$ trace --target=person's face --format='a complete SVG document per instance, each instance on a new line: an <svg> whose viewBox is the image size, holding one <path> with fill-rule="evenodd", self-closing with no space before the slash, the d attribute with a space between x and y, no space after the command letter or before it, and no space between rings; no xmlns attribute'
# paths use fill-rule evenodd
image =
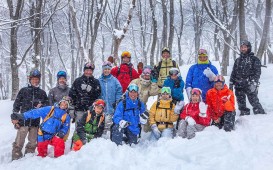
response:
<svg viewBox="0 0 273 170"><path fill-rule="evenodd" d="M30 80L31 85L35 87L38 87L39 85L40 79L36 77L32 77Z"/></svg>
<svg viewBox="0 0 273 170"><path fill-rule="evenodd" d="M168 100L170 97L168 93L163 93L162 95L161 93L161 98L164 100Z"/></svg>
<svg viewBox="0 0 273 170"><path fill-rule="evenodd" d="M195 94L192 94L191 98L191 102L194 103L198 103L199 101L199 95Z"/></svg>
<svg viewBox="0 0 273 170"><path fill-rule="evenodd" d="M111 69L110 68L106 68L103 70L103 74L106 76L110 75Z"/></svg>
<svg viewBox="0 0 273 170"><path fill-rule="evenodd" d="M217 90L221 90L223 87L223 86L222 82L217 82L215 83L215 87Z"/></svg>
<svg viewBox="0 0 273 170"><path fill-rule="evenodd" d="M199 60L202 61L207 61L208 57L209 56L198 56Z"/></svg>
<svg viewBox="0 0 273 170"><path fill-rule="evenodd" d="M241 53L246 54L248 50L248 47L245 45L241 45L240 48Z"/></svg>
<svg viewBox="0 0 273 170"><path fill-rule="evenodd" d="M66 80L67 82L66 78L62 77L61 76L58 80L58 84L61 85L66 85Z"/></svg>
<svg viewBox="0 0 273 170"><path fill-rule="evenodd" d="M91 77L93 73L92 69L85 69L84 71L84 75L87 77Z"/></svg>
<svg viewBox="0 0 273 170"><path fill-rule="evenodd" d="M130 91L132 92L129 92L129 97L133 100L137 99L138 95L138 93L134 91Z"/></svg>
<svg viewBox="0 0 273 170"><path fill-rule="evenodd" d="M68 105L66 101L63 101L61 102L59 108L60 106L60 109L66 110L68 107Z"/></svg>
<svg viewBox="0 0 273 170"><path fill-rule="evenodd" d="M97 106L96 105L94 109L96 114L101 114L103 112L104 108L102 106L98 105Z"/></svg>
<svg viewBox="0 0 273 170"><path fill-rule="evenodd" d="M143 74L143 79L148 80L150 80L150 75L148 74L144 75Z"/></svg>
<svg viewBox="0 0 273 170"><path fill-rule="evenodd" d="M130 62L130 58L128 57L122 57L122 62L125 63L129 63Z"/></svg>
<svg viewBox="0 0 273 170"><path fill-rule="evenodd" d="M170 57L170 56L169 52L166 52L166 51L162 53L162 57L166 59Z"/></svg>
<svg viewBox="0 0 273 170"><path fill-rule="evenodd" d="M176 80L178 77L178 75L176 74L172 74L171 77L171 79Z"/></svg>

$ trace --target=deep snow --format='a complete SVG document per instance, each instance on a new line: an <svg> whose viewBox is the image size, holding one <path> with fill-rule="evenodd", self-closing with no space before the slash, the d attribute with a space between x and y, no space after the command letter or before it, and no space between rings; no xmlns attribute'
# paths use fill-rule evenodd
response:
<svg viewBox="0 0 273 170"><path fill-rule="evenodd" d="M190 140L184 139L177 137L173 139L161 139L155 143L148 140L149 134L142 134L143 137L138 145L131 146L117 146L109 140L101 138L95 139L86 145L78 152L69 152L70 140L66 142L67 149L64 156L57 158L52 158L52 148L50 148L50 157L42 158L32 155L27 155L23 158L19 160L11 162L11 147L16 135L16 131L11 123L10 118L13 102L8 100L4 101L0 101L0 134L1 138L0 143L0 170L21 169L41 170L58 169L115 169L178 169L227 170L268 170L273 169L273 122L273 99L272 95L273 79L273 65L268 65L268 68L262 68L261 84L259 91L260 101L268 115L252 115L240 118L243 124L236 125L236 130L228 133L215 127L207 127L204 131L197 133L196 137ZM180 67L184 81L189 65ZM151 106L155 98L150 97L148 106ZM219 64L215 63L219 69ZM74 128L70 129L73 133Z"/></svg>

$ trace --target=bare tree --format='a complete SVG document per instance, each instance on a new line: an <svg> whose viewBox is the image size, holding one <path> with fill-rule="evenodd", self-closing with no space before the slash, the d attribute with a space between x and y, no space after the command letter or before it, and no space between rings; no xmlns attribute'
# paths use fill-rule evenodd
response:
<svg viewBox="0 0 273 170"><path fill-rule="evenodd" d="M155 17L155 6L156 6L154 1L153 0L149 0L150 8L152 12L152 29L153 31L152 42L150 54L150 65L152 65L153 67L155 60L154 56L157 40L157 21Z"/></svg>
<svg viewBox="0 0 273 170"><path fill-rule="evenodd" d="M240 43L243 40L248 40L248 37L246 33L245 26L245 2L244 0L240 0L238 1L239 7L239 16L238 18L239 22L240 38Z"/></svg>

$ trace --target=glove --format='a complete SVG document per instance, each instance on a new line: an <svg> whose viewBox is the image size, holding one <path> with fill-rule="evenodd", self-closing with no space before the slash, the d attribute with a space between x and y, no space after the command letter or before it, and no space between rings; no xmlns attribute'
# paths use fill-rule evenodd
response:
<svg viewBox="0 0 273 170"><path fill-rule="evenodd" d="M22 114L20 114L15 112L11 114L11 119L14 120L19 120L17 121L22 120L24 119Z"/></svg>
<svg viewBox="0 0 273 170"><path fill-rule="evenodd" d="M142 70L143 68L143 63L141 62L139 62L137 66L138 71L139 70Z"/></svg>
<svg viewBox="0 0 273 170"><path fill-rule="evenodd" d="M140 115L140 123L142 124L146 124L149 117L149 113L150 112L146 111Z"/></svg>
<svg viewBox="0 0 273 170"><path fill-rule="evenodd" d="M156 124L153 124L151 127L153 133L156 139L159 139L161 135L161 133L158 128Z"/></svg>
<svg viewBox="0 0 273 170"><path fill-rule="evenodd" d="M80 140L78 140L72 143L75 145L73 147L73 151L77 151L80 150L83 145L83 142Z"/></svg>
<svg viewBox="0 0 273 170"><path fill-rule="evenodd" d="M191 92L192 88L191 87L187 87L186 90L187 95L189 100L191 99Z"/></svg>
<svg viewBox="0 0 273 170"><path fill-rule="evenodd" d="M225 103L230 99L230 95L228 96L224 96L220 99Z"/></svg>
<svg viewBox="0 0 273 170"><path fill-rule="evenodd" d="M108 59L108 61L112 63L113 65L114 61L114 58L111 56L109 56Z"/></svg>
<svg viewBox="0 0 273 170"><path fill-rule="evenodd" d="M85 145L87 142L87 140L83 139L85 140L81 140L83 145Z"/></svg>
<svg viewBox="0 0 273 170"><path fill-rule="evenodd" d="M203 72L204 75L208 78L209 78L209 81L213 81L216 75L213 73L209 67L207 67Z"/></svg>
<svg viewBox="0 0 273 170"><path fill-rule="evenodd" d="M191 117L189 116L188 116L187 115L186 119L185 119L189 126L190 125L192 126L196 124L195 120Z"/></svg>
<svg viewBox="0 0 273 170"><path fill-rule="evenodd" d="M259 84L254 81L251 81L249 84L249 89L251 93L252 93L256 92L258 85Z"/></svg>
<svg viewBox="0 0 273 170"><path fill-rule="evenodd" d="M230 83L229 86L229 88L232 92L234 88L234 85Z"/></svg>
<svg viewBox="0 0 273 170"><path fill-rule="evenodd" d="M199 105L199 109L200 111L199 116L202 117L206 117L207 116L206 112L207 110L207 106L204 102L200 102Z"/></svg>
<svg viewBox="0 0 273 170"><path fill-rule="evenodd" d="M63 139L65 135L64 132L60 131L61 132L58 132L56 136L57 136L62 139Z"/></svg>
<svg viewBox="0 0 273 170"><path fill-rule="evenodd" d="M119 123L120 128L125 128L129 126L130 124L130 123L124 120L121 120Z"/></svg>
<svg viewBox="0 0 273 170"><path fill-rule="evenodd" d="M180 86L180 82L179 79L176 79L174 83L174 87L177 88L181 87Z"/></svg>
<svg viewBox="0 0 273 170"><path fill-rule="evenodd" d="M157 83L159 81L157 79L152 76L151 77L151 83Z"/></svg>
<svg viewBox="0 0 273 170"><path fill-rule="evenodd" d="M180 112L182 109L184 105L184 101L181 101L177 102L177 103L174 109L174 113L176 114L180 114Z"/></svg>
<svg viewBox="0 0 273 170"><path fill-rule="evenodd" d="M90 92L92 90L92 86L85 84L81 84L81 89L83 90L87 90L85 91Z"/></svg>

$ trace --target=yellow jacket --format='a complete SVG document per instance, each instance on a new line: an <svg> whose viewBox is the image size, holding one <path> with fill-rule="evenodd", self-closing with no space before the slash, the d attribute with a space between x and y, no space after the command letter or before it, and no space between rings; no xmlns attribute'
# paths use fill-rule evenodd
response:
<svg viewBox="0 0 273 170"><path fill-rule="evenodd" d="M149 121L150 125L157 124L159 130L161 131L166 128L173 128L173 122L176 122L178 118L178 115L174 113L174 110L175 104L171 104L172 100L163 100L161 99L160 98L158 107L156 108L158 100L152 106L150 110L150 114Z"/></svg>
<svg viewBox="0 0 273 170"><path fill-rule="evenodd" d="M162 63L161 66L160 70L159 71L158 84L157 82L158 86L162 86L164 82L167 78L167 77L169 74L169 70L174 67L173 66L172 58L164 59L166 58L161 58ZM179 69L177 62L175 67ZM157 67L159 66L159 62L156 66Z"/></svg>
<svg viewBox="0 0 273 170"><path fill-rule="evenodd" d="M132 81L131 82L130 84L134 83L135 84L139 87L139 99L146 104L148 100L149 97L152 96L158 95L158 93L160 89L156 83L151 83L151 81L149 80L145 80L141 77Z"/></svg>

